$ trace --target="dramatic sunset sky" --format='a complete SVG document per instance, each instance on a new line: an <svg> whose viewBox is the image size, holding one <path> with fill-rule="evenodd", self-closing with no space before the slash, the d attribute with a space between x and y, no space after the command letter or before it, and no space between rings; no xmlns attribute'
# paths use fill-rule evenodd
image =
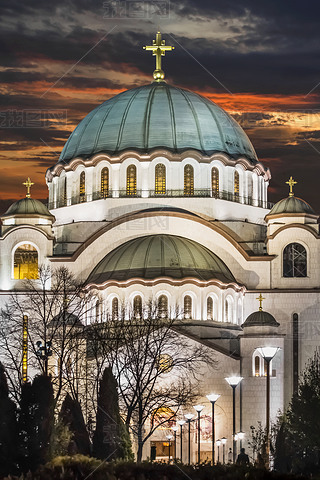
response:
<svg viewBox="0 0 320 480"><path fill-rule="evenodd" d="M287 195L287 187L284 183L291 174L298 182L295 192L306 200L320 213L319 177L320 173L320 30L319 25L320 3L315 1L277 0L215 0L155 1L31 0L24 2L13 0L1 0L1 115L0 212L4 211L8 204L26 195L21 183L29 176L36 184L33 188L33 196L40 199L48 197L44 176L46 169L57 162L64 143L78 122L96 106L121 91L151 82L155 59L141 47L151 43L159 27L168 44L176 46L174 52L167 54L163 62L167 82L193 90L213 100L234 116L247 132L261 161L271 169L272 177L269 192L270 201L275 201Z"/></svg>

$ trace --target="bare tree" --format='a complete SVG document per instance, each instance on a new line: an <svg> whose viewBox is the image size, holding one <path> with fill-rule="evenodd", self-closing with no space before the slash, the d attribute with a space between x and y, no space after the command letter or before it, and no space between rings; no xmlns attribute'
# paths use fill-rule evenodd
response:
<svg viewBox="0 0 320 480"><path fill-rule="evenodd" d="M125 308L114 318L111 313L105 323L93 324L87 329L87 340L91 346L90 350L96 366L102 371L102 364L111 366L119 387L119 399L124 420L128 428L134 436L138 445L137 460L141 462L144 445L157 428L174 419L182 406L189 404L199 395L199 388L201 366L215 366L215 361L209 348L189 339L184 333L183 324L177 311L170 315L164 315L155 302L151 301L142 311L129 311Z"/></svg>
<svg viewBox="0 0 320 480"><path fill-rule="evenodd" d="M18 399L22 380L21 373L22 351L22 321L23 315L28 315L28 347L29 351L28 360L29 371L46 375L51 375L55 393L55 401L58 401L62 390L68 390L74 398L78 399L82 389L80 384L84 382L82 374L82 364L85 360L85 342L83 336L83 331L87 316L91 314L92 304L92 294L83 288L83 284L77 281L67 268L63 266L51 271L48 267L40 266L38 280L24 279L21 291L12 293L9 301L1 312L0 321L0 340L3 362L10 373L11 388L14 394Z"/></svg>

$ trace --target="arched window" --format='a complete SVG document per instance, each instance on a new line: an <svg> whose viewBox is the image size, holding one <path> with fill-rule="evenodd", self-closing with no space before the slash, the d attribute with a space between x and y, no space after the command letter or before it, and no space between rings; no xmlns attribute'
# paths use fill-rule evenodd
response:
<svg viewBox="0 0 320 480"><path fill-rule="evenodd" d="M104 198L108 197L109 193L109 169L106 167L101 170L101 189L100 194L101 192L101 197Z"/></svg>
<svg viewBox="0 0 320 480"><path fill-rule="evenodd" d="M61 196L62 206L67 206L67 177L65 176L62 180L62 194Z"/></svg>
<svg viewBox="0 0 320 480"><path fill-rule="evenodd" d="M95 307L95 318L96 322L99 322L100 320L100 303L101 302L97 301Z"/></svg>
<svg viewBox="0 0 320 480"><path fill-rule="evenodd" d="M302 244L296 243L291 243L284 248L283 255L283 277L307 277L307 254L306 250Z"/></svg>
<svg viewBox="0 0 320 480"><path fill-rule="evenodd" d="M240 186L239 185L239 174L236 170L234 173L234 195L235 197L239 197Z"/></svg>
<svg viewBox="0 0 320 480"><path fill-rule="evenodd" d="M251 175L251 173L248 177L248 198L251 204L252 201L253 195L253 179Z"/></svg>
<svg viewBox="0 0 320 480"><path fill-rule="evenodd" d="M188 164L184 166L184 195L188 196L192 196L194 193L194 170L192 166Z"/></svg>
<svg viewBox="0 0 320 480"><path fill-rule="evenodd" d="M25 244L21 245L15 250L14 257L14 279L38 279L38 254L37 249L30 244Z"/></svg>
<svg viewBox="0 0 320 480"><path fill-rule="evenodd" d="M231 297L229 295L226 299L225 304L225 322L232 323L233 321L233 302Z"/></svg>
<svg viewBox="0 0 320 480"><path fill-rule="evenodd" d="M207 320L213 320L214 318L214 303L212 297L208 297L207 300Z"/></svg>
<svg viewBox="0 0 320 480"><path fill-rule="evenodd" d="M114 297L112 301L112 307L111 305L112 313L112 320L117 320L119 315L119 305L118 298L116 297Z"/></svg>
<svg viewBox="0 0 320 480"><path fill-rule="evenodd" d="M257 378L258 377L261 375L260 366L261 360L260 356L256 355L254 359L254 374Z"/></svg>
<svg viewBox="0 0 320 480"><path fill-rule="evenodd" d="M158 195L167 193L166 192L166 169L165 165L161 164L157 164L155 168L155 194L159 194Z"/></svg>
<svg viewBox="0 0 320 480"><path fill-rule="evenodd" d="M137 194L137 183L136 166L132 164L133 165L128 166L127 171L127 178L126 191L127 195L131 195L133 196Z"/></svg>
<svg viewBox="0 0 320 480"><path fill-rule="evenodd" d="M142 300L141 296L137 295L136 297L135 295L133 302L133 306L134 318L137 319L141 319L142 317Z"/></svg>
<svg viewBox="0 0 320 480"><path fill-rule="evenodd" d="M80 203L82 203L86 201L85 180L85 173L83 170L80 175L80 184L79 189L80 199Z"/></svg>
<svg viewBox="0 0 320 480"><path fill-rule="evenodd" d="M160 318L167 318L168 316L168 299L166 295L161 295L158 300L158 313Z"/></svg>
<svg viewBox="0 0 320 480"><path fill-rule="evenodd" d="M184 298L184 319L191 319L192 317L192 300L191 296L187 295Z"/></svg>
<svg viewBox="0 0 320 480"><path fill-rule="evenodd" d="M211 176L212 192L212 196L216 198L219 196L219 171L217 167L213 167L211 171Z"/></svg>

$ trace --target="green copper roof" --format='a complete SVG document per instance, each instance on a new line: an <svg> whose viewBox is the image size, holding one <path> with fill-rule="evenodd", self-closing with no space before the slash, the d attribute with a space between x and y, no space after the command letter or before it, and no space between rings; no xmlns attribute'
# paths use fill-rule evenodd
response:
<svg viewBox="0 0 320 480"><path fill-rule="evenodd" d="M177 236L167 235L151 235L133 239L121 245L107 255L94 269L88 279L87 283L101 284L109 280L125 281L132 278L155 279L161 277L169 277L175 279L180 279L191 277L206 281L212 279L217 279L225 283L235 282L233 275L221 259L205 247L194 241Z"/></svg>
<svg viewBox="0 0 320 480"><path fill-rule="evenodd" d="M245 156L254 163L258 161L253 146L245 133L233 118L217 105L208 99L190 91L171 86L164 82L155 83L125 91L106 101L91 112L83 119L70 136L60 156L60 161L67 161L78 156L87 157L100 152L112 154L132 149L141 152L149 152L157 148L164 148L174 152L181 152L189 149L193 149L209 155L215 152L224 152L234 157Z"/></svg>
<svg viewBox="0 0 320 480"><path fill-rule="evenodd" d="M52 217L52 215L44 204L40 201L36 199L26 197L17 201L10 206L3 216L3 217L17 215L23 215L28 216L37 215Z"/></svg>
<svg viewBox="0 0 320 480"><path fill-rule="evenodd" d="M248 316L244 323L241 325L242 329L244 327L265 326L272 326L277 327L280 325L271 314L267 312L262 310L263 311L258 311L254 312Z"/></svg>
<svg viewBox="0 0 320 480"><path fill-rule="evenodd" d="M273 215L285 213L302 214L308 214L315 215L315 213L311 206L304 200L294 196L290 197L290 196L283 199L276 203L272 208L268 215Z"/></svg>

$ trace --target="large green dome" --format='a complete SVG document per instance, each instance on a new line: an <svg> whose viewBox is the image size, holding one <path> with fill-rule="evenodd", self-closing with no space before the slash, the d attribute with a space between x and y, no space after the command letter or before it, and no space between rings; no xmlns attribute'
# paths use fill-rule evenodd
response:
<svg viewBox="0 0 320 480"><path fill-rule="evenodd" d="M79 156L85 158L100 152L114 154L127 150L135 150L139 152L149 152L157 148L164 148L174 152L182 152L189 149L194 149L208 155L217 152L224 152L235 158L243 155L254 163L258 161L253 146L244 131L231 116L210 100L190 91L171 86L164 82L155 82L148 85L125 91L106 101L91 112L83 119L70 136L60 156L60 161L66 161Z"/></svg>
<svg viewBox="0 0 320 480"><path fill-rule="evenodd" d="M94 269L88 279L87 283L102 284L109 280L125 281L134 278L153 279L164 277L179 279L190 277L205 281L213 279L219 280L225 283L235 282L233 275L221 259L205 247L194 241L177 236L161 234L139 237L124 243L108 254Z"/></svg>

